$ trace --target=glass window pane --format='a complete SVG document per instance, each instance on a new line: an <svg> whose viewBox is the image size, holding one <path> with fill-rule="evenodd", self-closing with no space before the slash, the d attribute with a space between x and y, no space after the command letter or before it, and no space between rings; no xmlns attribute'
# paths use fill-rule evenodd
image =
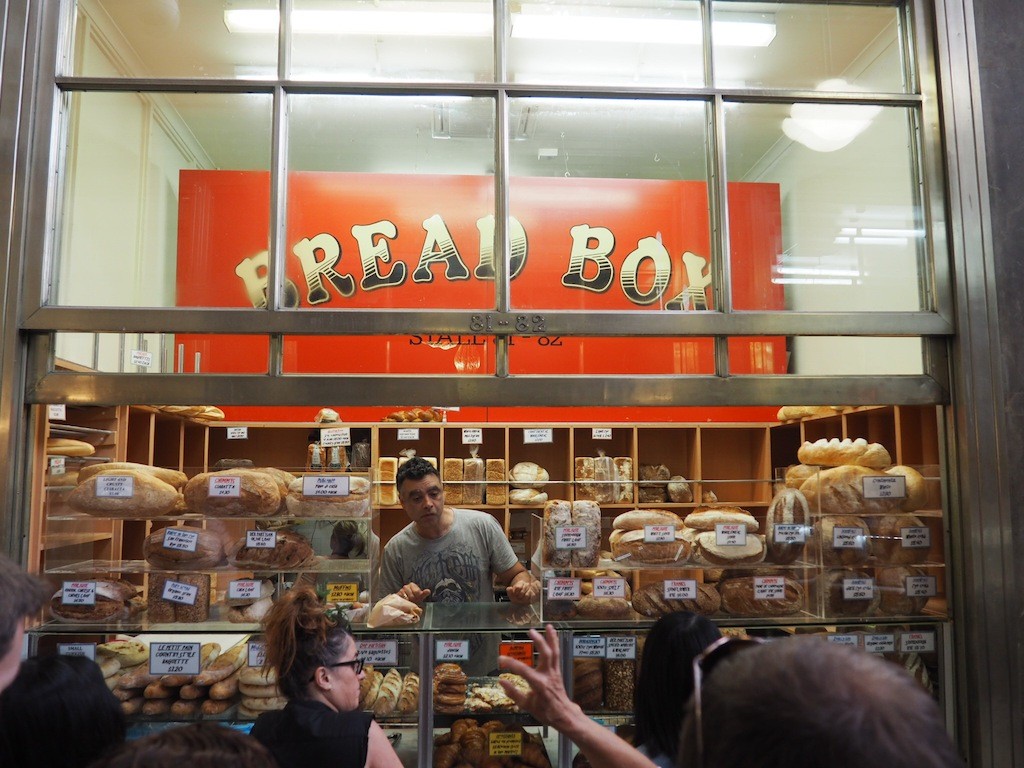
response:
<svg viewBox="0 0 1024 768"><path fill-rule="evenodd" d="M724 88L758 87L763 88L819 89L830 91L906 92L911 87L903 65L898 4L871 6L834 3L816 4L734 2L730 0L716 0L713 4L713 45L715 85Z"/></svg>
<svg viewBox="0 0 1024 768"><path fill-rule="evenodd" d="M59 305L156 307L183 306L247 306L245 285L234 276L235 265L266 250L269 239L271 96L254 94L224 95L86 92L69 94L69 136L62 179L63 200L51 302ZM234 292L224 290L225 283L238 285Z"/></svg>
<svg viewBox="0 0 1024 768"><path fill-rule="evenodd" d="M524 309L668 309L683 293L685 287L707 272L710 248L707 190L706 105L701 102L539 98L511 101L510 185L512 264L511 302L514 307ZM684 256L688 252L695 261L687 274Z"/></svg>
<svg viewBox="0 0 1024 768"><path fill-rule="evenodd" d="M509 369L511 374L582 375L649 375L692 374L711 375L715 374L714 340L710 338L612 337L583 337L573 338L553 336L513 338L509 351Z"/></svg>
<svg viewBox="0 0 1024 768"><path fill-rule="evenodd" d="M495 374L495 345L493 337L478 335L344 336L333 337L289 335L284 337L283 358L283 369L286 374L448 374L456 375Z"/></svg>
<svg viewBox="0 0 1024 768"><path fill-rule="evenodd" d="M277 0L245 0L246 14L258 27L250 30L232 19L237 4L226 0L78 0L70 74L97 77L169 78L178 77L205 78L267 78L277 76Z"/></svg>
<svg viewBox="0 0 1024 768"><path fill-rule="evenodd" d="M288 276L298 287L298 306L329 308L494 308L493 256L494 168L494 103L492 98L301 95L290 99L288 215Z"/></svg>
<svg viewBox="0 0 1024 768"><path fill-rule="evenodd" d="M763 234L730 213L730 255L733 279L733 304L736 309L756 309L766 295L792 311L915 311L926 308L921 286L926 276L924 230L913 161L915 154L910 109L852 105L777 105L727 104L725 113L729 202L748 207L751 188L775 197L781 229L769 280L746 269L750 254Z"/></svg>
<svg viewBox="0 0 1024 768"><path fill-rule="evenodd" d="M493 82L493 18L491 0L295 0L292 15L291 74L295 79L358 81L454 82Z"/></svg>
<svg viewBox="0 0 1024 768"><path fill-rule="evenodd" d="M784 338L758 337L749 339L735 338L729 339L729 367L731 375L758 374L786 374L810 376L889 375L923 375L923 341L919 338L854 337L792 337Z"/></svg>
<svg viewBox="0 0 1024 768"><path fill-rule="evenodd" d="M212 335L153 333L71 333L57 332L55 336L55 356L58 368L70 364L103 373L229 373L264 374L269 371L269 337L256 335Z"/></svg>
<svg viewBox="0 0 1024 768"><path fill-rule="evenodd" d="M509 80L522 83L650 86L654 85L699 86L704 84L702 34L698 2L670 0L621 0L613 4L595 3L591 0L540 0L536 2L510 4L508 54Z"/></svg>

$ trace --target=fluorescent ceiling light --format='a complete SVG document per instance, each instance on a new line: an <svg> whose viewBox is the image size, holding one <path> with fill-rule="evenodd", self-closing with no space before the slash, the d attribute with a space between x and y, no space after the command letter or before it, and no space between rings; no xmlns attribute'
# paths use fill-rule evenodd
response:
<svg viewBox="0 0 1024 768"><path fill-rule="evenodd" d="M335 9L331 10L293 10L291 16L292 31L296 34L441 37L490 37L494 28L490 13L422 11L357 10ZM279 11L270 9L229 9L224 11L224 20L229 32L244 34L268 34L277 32L279 25Z"/></svg>
<svg viewBox="0 0 1024 768"><path fill-rule="evenodd" d="M790 108L790 117L783 120L782 129L786 136L814 151L826 153L836 151L847 146L866 130L882 110L881 106L836 104L798 103ZM830 79L819 84L818 91L851 91L850 85L841 79Z"/></svg>
<svg viewBox="0 0 1024 768"><path fill-rule="evenodd" d="M641 18L630 16L577 14L529 13L525 5L522 12L512 14L512 38L546 40L624 43L645 43L679 45L699 45L704 38L700 21L696 19ZM744 47L767 47L776 35L775 23L767 20L718 19L713 22L713 39L717 45Z"/></svg>

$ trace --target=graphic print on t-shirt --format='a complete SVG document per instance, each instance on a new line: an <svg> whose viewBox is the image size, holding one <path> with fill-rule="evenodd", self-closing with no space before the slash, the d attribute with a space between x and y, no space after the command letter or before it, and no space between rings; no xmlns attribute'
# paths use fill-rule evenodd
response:
<svg viewBox="0 0 1024 768"><path fill-rule="evenodd" d="M454 546L428 555L414 565L411 581L425 588L430 588L432 592L430 601L440 603L460 603L480 600L480 574L482 563L470 552Z"/></svg>

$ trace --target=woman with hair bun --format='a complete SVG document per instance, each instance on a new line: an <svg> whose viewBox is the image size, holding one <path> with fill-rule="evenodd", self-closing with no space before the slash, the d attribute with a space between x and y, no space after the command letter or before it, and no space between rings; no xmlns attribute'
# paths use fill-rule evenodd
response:
<svg viewBox="0 0 1024 768"><path fill-rule="evenodd" d="M359 711L360 681L364 675L354 639L348 631L329 617L311 587L297 586L285 594L273 607L264 620L267 663L276 670L279 688L289 700L284 710L263 713L255 722L251 734L268 748L282 768L307 768L314 766L345 768L401 768L401 763L384 732L369 713Z"/></svg>

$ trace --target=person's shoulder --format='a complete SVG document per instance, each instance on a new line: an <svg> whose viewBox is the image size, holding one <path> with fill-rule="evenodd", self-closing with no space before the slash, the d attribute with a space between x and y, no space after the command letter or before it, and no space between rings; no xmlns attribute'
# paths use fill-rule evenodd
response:
<svg viewBox="0 0 1024 768"><path fill-rule="evenodd" d="M410 543L415 541L414 533L415 529L414 524L409 523L402 529L388 540L384 547L385 552L395 546L399 546Z"/></svg>
<svg viewBox="0 0 1024 768"><path fill-rule="evenodd" d="M494 517L486 512L471 509L457 508L453 508L455 515L454 519L457 525L487 528L490 526L496 526L500 529L500 525Z"/></svg>

